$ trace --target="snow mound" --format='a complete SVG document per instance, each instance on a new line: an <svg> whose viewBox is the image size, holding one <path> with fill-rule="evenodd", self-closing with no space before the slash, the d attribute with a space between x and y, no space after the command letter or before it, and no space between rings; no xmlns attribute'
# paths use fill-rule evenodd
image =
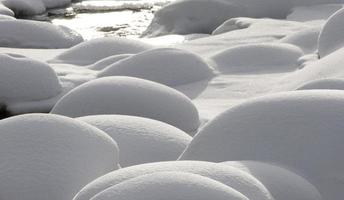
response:
<svg viewBox="0 0 344 200"><path fill-rule="evenodd" d="M261 162L251 161L230 161L222 163L230 166L239 168L239 169L251 174L264 184L268 189L271 193L274 199L283 200L291 200L289 199L298 200L322 200L321 196L315 187L302 177L288 170L278 166L271 164Z"/></svg>
<svg viewBox="0 0 344 200"><path fill-rule="evenodd" d="M121 54L134 54L153 48L149 45L136 40L132 40L123 38L113 37L109 37L105 38L100 38L91 40L80 44L64 52L56 57L49 62L62 63L67 63L81 65L87 65L92 64L100 60L110 56Z"/></svg>
<svg viewBox="0 0 344 200"><path fill-rule="evenodd" d="M341 9L338 11L330 17L324 26L319 36L318 45L318 50L320 57L324 57L341 48L344 46L344 40L342 36L344 32L344 9Z"/></svg>
<svg viewBox="0 0 344 200"><path fill-rule="evenodd" d="M334 155L335 153L344 151L342 130L344 129L344 92L339 90L310 90L304 91L289 92L267 96L248 101L232 108L217 117L206 125L195 137L181 157L184 160L228 161L239 160L253 160L277 164L296 172L311 182L319 191L325 199L341 199L344 185L344 176L339 175L344 172L344 157Z"/></svg>
<svg viewBox="0 0 344 200"><path fill-rule="evenodd" d="M191 101L183 94L169 87L153 82L141 79L129 77L122 77L109 77L97 79L84 84L74 89L59 100L53 109L52 113L65 115L72 117L76 117L101 114L115 114L139 116L153 119L164 122L179 128L187 132L191 132L197 130L199 123L198 111Z"/></svg>
<svg viewBox="0 0 344 200"><path fill-rule="evenodd" d="M5 6L0 2L0 15L12 16L13 17L14 16L14 12L12 10Z"/></svg>
<svg viewBox="0 0 344 200"><path fill-rule="evenodd" d="M285 43L287 43L295 45L299 47L306 53L312 53L316 51L317 51L318 45L317 46L318 40L318 39L321 29L318 27L313 27L315 28L311 28L301 31L297 32L294 34L288 36L280 40L280 42Z"/></svg>
<svg viewBox="0 0 344 200"><path fill-rule="evenodd" d="M182 85L203 80L213 76L213 71L203 59L195 54L183 50L171 48L158 48L156 49L150 50L133 56L127 59L118 62L106 68L98 74L98 77L115 76L130 76L149 80L170 86L175 86Z"/></svg>
<svg viewBox="0 0 344 200"><path fill-rule="evenodd" d="M131 116L117 115L102 115L98 116L89 116L77 118L102 130L112 137L118 144L121 152L120 163L122 167L151 162L174 160L176 160L190 142L192 138L184 132L170 125L158 121L145 118Z"/></svg>
<svg viewBox="0 0 344 200"><path fill-rule="evenodd" d="M77 33L69 28L60 26L56 26L46 22L42 22L25 20L0 20L0 27L2 27L0 30L0 46L4 47L27 48L68 48L77 44L83 41L83 38Z"/></svg>
<svg viewBox="0 0 344 200"><path fill-rule="evenodd" d="M271 200L272 198L268 190L258 180L248 173L233 167L222 164L196 161L172 161L170 162L163 162L143 164L120 169L100 177L87 185L75 196L73 200L88 200L90 199L99 193L111 187L134 178L154 173L163 172L169 172L173 171L191 173L199 175L218 181L238 191L249 198L251 200ZM170 176L171 180L174 176ZM178 191L173 193L178 194Z"/></svg>
<svg viewBox="0 0 344 200"><path fill-rule="evenodd" d="M217 68L220 72L227 73L249 73L266 72L264 73L279 72L292 71L298 68L297 61L303 54L302 50L295 46L290 44L270 43L252 44L242 45L230 48L221 52L211 57L216 64Z"/></svg>
<svg viewBox="0 0 344 200"><path fill-rule="evenodd" d="M230 18L245 15L245 10L239 5L230 2L225 0L186 0L182 1L177 1L173 2L157 11L151 23L147 29L142 35L145 36L153 37L170 34L179 34L202 33L210 33L223 22Z"/></svg>
<svg viewBox="0 0 344 200"><path fill-rule="evenodd" d="M48 65L44 63L24 57L20 55L10 54L0 54L0 94L0 102L5 103L14 101L19 102L26 101L47 99L55 96L59 94L62 89L56 74L54 70Z"/></svg>
<svg viewBox="0 0 344 200"><path fill-rule="evenodd" d="M135 54L120 54L118 55L110 56L103 59L87 67L90 69L95 70L102 70L111 65L121 60L129 57Z"/></svg>
<svg viewBox="0 0 344 200"><path fill-rule="evenodd" d="M52 200L71 199L86 184L96 178L118 168L116 165L118 156L118 149L116 143L105 133L85 123L65 117L46 114L32 114L28 115L23 115L6 119L0 121L0 187L1 199L12 200L24 199L29 200L44 200L48 199Z"/></svg>
<svg viewBox="0 0 344 200"><path fill-rule="evenodd" d="M299 87L297 90L313 90L320 89L337 90L344 90L344 79L334 78L329 78L327 79L322 79L309 82Z"/></svg>
<svg viewBox="0 0 344 200"><path fill-rule="evenodd" d="M221 183L206 177L190 173L178 172L160 172L137 177L114 186L96 195L92 200L109 200L113 199L120 200L143 200L147 199L154 200L167 200L171 199L186 200L207 200L211 199L216 200L249 200L244 195Z"/></svg>

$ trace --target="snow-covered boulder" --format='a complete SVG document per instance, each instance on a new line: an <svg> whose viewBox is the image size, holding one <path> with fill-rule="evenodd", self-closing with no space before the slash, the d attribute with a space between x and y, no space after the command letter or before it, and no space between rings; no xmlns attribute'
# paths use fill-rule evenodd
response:
<svg viewBox="0 0 344 200"><path fill-rule="evenodd" d="M0 0L0 15L12 16L13 17L14 16L14 12L10 9L2 4Z"/></svg>
<svg viewBox="0 0 344 200"><path fill-rule="evenodd" d="M344 126L344 92L339 90L309 90L303 91L289 92L262 97L247 101L232 108L217 117L206 125L195 137L181 157L182 160L230 161L237 160L252 160L273 163L296 172L311 182L319 191L325 199L341 199L344 185L344 176L340 175L344 173L344 157L334 155L344 150L343 142L344 136L343 132Z"/></svg>
<svg viewBox="0 0 344 200"><path fill-rule="evenodd" d="M121 54L135 54L152 48L152 46L145 43L139 41L116 37L108 37L104 38L100 38L91 40L80 44L64 52L56 57L49 62L58 63L67 63L81 65L87 65L92 64L100 60L110 56Z"/></svg>
<svg viewBox="0 0 344 200"><path fill-rule="evenodd" d="M251 175L239 169L222 164L197 161L173 161L167 162L150 163L123 168L107 174L93 181L87 185L75 196L73 200L88 200L90 199L99 193L109 188L140 176L161 172L169 172L173 171L191 173L203 176L222 183L238 191L249 198L251 200L271 200L272 197L264 185ZM179 194L175 190L174 195ZM171 180L174 176L170 176Z"/></svg>
<svg viewBox="0 0 344 200"><path fill-rule="evenodd" d="M328 78L326 79L322 79L311 81L297 88L297 90L316 90L320 89L335 90L344 90L344 79L334 78Z"/></svg>
<svg viewBox="0 0 344 200"><path fill-rule="evenodd" d="M271 193L275 200L289 200L291 199L296 200L322 200L321 196L316 188L306 180L302 177L284 168L280 167L276 165L266 163L253 161L230 161L222 163L230 166L238 168L252 175L264 184Z"/></svg>
<svg viewBox="0 0 344 200"><path fill-rule="evenodd" d="M135 54L118 54L120 55L115 55L107 57L98 61L95 63L87 67L90 69L95 70L102 70L107 67L121 60L129 57Z"/></svg>
<svg viewBox="0 0 344 200"><path fill-rule="evenodd" d="M96 178L118 168L118 149L116 143L106 133L83 122L60 116L48 114L29 114L5 119L0 121L0 189L1 199L8 200L16 200L20 199L31 200L51 200L72 199L75 194L86 184Z"/></svg>
<svg viewBox="0 0 344 200"><path fill-rule="evenodd" d="M167 200L171 199L186 200L210 200L208 199L217 200L250 200L239 192L219 182L206 177L190 173L180 172L161 172L159 173L147 174L124 182L107 189L96 195L92 200L110 200L114 199L119 200L144 200L148 199L153 200Z"/></svg>
<svg viewBox="0 0 344 200"><path fill-rule="evenodd" d="M92 116L77 118L102 130L112 137L118 144L120 151L120 165L123 167L139 164L153 162L173 160L176 160L190 142L192 138L184 132L172 126L159 121L134 116L116 115L96 115Z"/></svg>
<svg viewBox="0 0 344 200"><path fill-rule="evenodd" d="M209 78L213 76L213 71L203 59L197 55L183 50L171 48L158 48L156 49L150 50L133 56L127 59L118 62L106 68L98 74L98 77L115 76L130 76L149 80L170 86L177 86L200 81Z"/></svg>
<svg viewBox="0 0 344 200"><path fill-rule="evenodd" d="M297 32L294 34L288 36L280 40L281 41L279 42L292 44L299 47L306 53L312 53L316 51L318 47L318 39L321 29L318 27L314 27L316 28L311 28L301 31Z"/></svg>
<svg viewBox="0 0 344 200"><path fill-rule="evenodd" d="M52 110L52 113L65 115L72 117L76 117L101 114L110 114L131 115L149 118L164 122L179 128L187 132L196 131L199 125L199 120L198 111L189 98L183 94L171 88L151 81L136 78L119 76L117 77L109 77L97 79L84 84L74 89L60 99Z"/></svg>
<svg viewBox="0 0 344 200"><path fill-rule="evenodd" d="M295 46L290 44L272 43L261 44L252 44L242 45L230 48L213 56L212 59L216 64L217 68L220 72L227 73L254 73L261 72L268 73L292 71L298 68L297 62L299 58L304 54L301 49Z"/></svg>
<svg viewBox="0 0 344 200"><path fill-rule="evenodd" d="M342 36L344 33L344 9L341 9L332 15L328 20L324 26L319 36L318 45L318 50L320 57L324 57L341 48L344 46L344 40Z"/></svg>
<svg viewBox="0 0 344 200"><path fill-rule="evenodd" d="M26 20L0 20L0 46L4 47L27 48L68 48L77 44L83 41L83 38L79 34L72 30L66 27L60 26L56 26L46 22L42 22Z"/></svg>
<svg viewBox="0 0 344 200"><path fill-rule="evenodd" d="M0 54L0 103L6 103L14 101L18 102L38 100L47 99L55 96L59 94L62 89L56 74L54 70L50 66L45 63L24 57L20 55L10 54Z"/></svg>

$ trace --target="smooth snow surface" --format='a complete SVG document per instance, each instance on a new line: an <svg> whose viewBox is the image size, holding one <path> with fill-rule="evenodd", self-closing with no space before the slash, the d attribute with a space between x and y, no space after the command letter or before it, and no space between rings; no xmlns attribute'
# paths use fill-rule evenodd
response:
<svg viewBox="0 0 344 200"><path fill-rule="evenodd" d="M0 54L0 99L0 103L20 102L27 101L47 99L53 97L57 95L61 92L61 86L54 70L50 66L45 63L35 60L16 54Z"/></svg>
<svg viewBox="0 0 344 200"><path fill-rule="evenodd" d="M302 177L284 168L271 164L261 162L251 161L230 161L222 163L230 166L235 167L240 169L254 176L266 186L276 200L291 200L289 199L298 200L322 200L321 196L315 187Z"/></svg>
<svg viewBox="0 0 344 200"><path fill-rule="evenodd" d="M62 7L67 5L71 3L71 0L0 0L0 3L2 3L7 7L14 11L17 16L22 16L39 14L43 13L49 8Z"/></svg>
<svg viewBox="0 0 344 200"><path fill-rule="evenodd" d="M341 37L344 33L344 9L341 9L331 16L326 23L323 28L319 36L318 47L318 49L320 57L324 57L337 50L343 47L344 45L344 39Z"/></svg>
<svg viewBox="0 0 344 200"><path fill-rule="evenodd" d="M77 33L69 28L60 26L56 26L46 22L41 22L25 20L0 20L0 46L5 47L28 48L68 48L73 46L83 41L83 38Z"/></svg>
<svg viewBox="0 0 344 200"><path fill-rule="evenodd" d="M252 73L275 72L279 72L292 71L297 68L297 61L303 54L301 49L293 45L288 44L270 43L265 44L258 44L242 45L230 48L219 53L212 57L213 60L216 64L218 70L223 73L233 74L238 73Z"/></svg>
<svg viewBox="0 0 344 200"><path fill-rule="evenodd" d="M161 161L176 160L190 142L192 138L184 132L170 125L158 121L140 117L119 115L101 115L97 116L90 116L77 118L96 127L110 135L118 144L120 151L120 165L123 167L144 163Z"/></svg>
<svg viewBox="0 0 344 200"><path fill-rule="evenodd" d="M95 70L102 70L117 62L121 60L129 57L135 54L120 54L118 55L110 56L103 59L87 67L90 69Z"/></svg>
<svg viewBox="0 0 344 200"><path fill-rule="evenodd" d="M204 80L213 76L213 71L203 59L197 55L183 50L168 48L158 48L141 53L120 61L106 68L98 74L98 77L115 76L130 76L149 80L170 86L176 86Z"/></svg>
<svg viewBox="0 0 344 200"><path fill-rule="evenodd" d="M200 175L220 182L232 188L246 196L251 200L273 200L267 189L255 178L250 174L236 168L216 163L193 161L172 161L170 162L163 162L143 164L125 168L107 174L95 180L87 185L75 196L73 200L88 200L105 190L119 184L124 183L131 179L145 175L161 172L185 172ZM169 176L170 180L173 180L174 176ZM174 195L179 194L175 190Z"/></svg>
<svg viewBox="0 0 344 200"><path fill-rule="evenodd" d="M199 125L199 118L197 109L187 97L181 93L169 87L151 81L135 78L118 76L120 77L111 77L101 78L84 84L76 88L64 96L53 108L52 113L73 117L101 114L115 114L139 116L153 119L167 123L177 127L187 132L192 132L197 130Z"/></svg>
<svg viewBox="0 0 344 200"><path fill-rule="evenodd" d="M344 158L333 155L344 150L342 143L344 135L342 135L344 115L344 92L337 90L315 90L311 91L303 91L282 93L254 99L238 105L225 112L206 125L195 137L181 157L182 160L228 161L243 160L251 160L275 163L283 167L296 171L317 187L324 199L340 199L342 190L344 186L343 176L338 175L343 173L344 165Z"/></svg>
<svg viewBox="0 0 344 200"><path fill-rule="evenodd" d="M96 178L113 170L118 169L118 149L116 143L105 133L85 123L65 117L48 114L28 114L5 119L0 121L0 189L1 199L6 200L16 200L20 199L33 200L62 200L72 199L75 194L86 184Z"/></svg>
<svg viewBox="0 0 344 200"><path fill-rule="evenodd" d="M114 199L121 200L148 200L146 199L155 200L168 200L172 199L185 200L207 200L211 199L216 200L249 200L247 197L231 188L221 183L206 177L190 173L180 172L159 172L161 173L156 173L145 175L135 178L129 180L114 186L100 193L90 200L110 200Z"/></svg>
<svg viewBox="0 0 344 200"><path fill-rule="evenodd" d="M123 38L113 37L107 38L102 38L90 40L73 47L59 55L50 61L52 63L67 63L81 65L87 65L92 64L100 60L110 56L121 54L135 54L152 48L152 46L142 42L136 40L132 40Z"/></svg>
<svg viewBox="0 0 344 200"><path fill-rule="evenodd" d="M329 78L327 79L321 79L309 82L299 87L297 90L316 90L320 89L335 90L344 90L344 79L334 78Z"/></svg>

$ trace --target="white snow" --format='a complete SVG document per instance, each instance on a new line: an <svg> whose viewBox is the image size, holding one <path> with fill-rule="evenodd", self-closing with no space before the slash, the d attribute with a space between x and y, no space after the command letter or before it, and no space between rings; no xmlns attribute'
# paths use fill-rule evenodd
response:
<svg viewBox="0 0 344 200"><path fill-rule="evenodd" d="M187 97L181 93L171 88L151 81L136 78L119 76L117 77L109 77L97 79L84 84L74 89L60 99L54 107L52 113L75 117L100 114L115 114L139 116L153 119L167 123L188 132L196 131L199 125L199 118L197 109Z"/></svg>
<svg viewBox="0 0 344 200"><path fill-rule="evenodd" d="M89 116L78 118L78 119L83 121L96 127L110 135L118 144L120 151L120 165L123 167L144 163L161 161L176 160L190 142L192 138L184 132L170 125L158 121L140 117L119 115L99 115L97 116Z"/></svg>
<svg viewBox="0 0 344 200"><path fill-rule="evenodd" d="M117 164L118 160L118 149L116 143L105 133L85 123L65 117L48 114L28 114L5 119L0 121L0 187L1 199L12 200L24 199L29 200L51 200L72 199L75 194L86 184L92 180L102 175L118 168Z"/></svg>
<svg viewBox="0 0 344 200"><path fill-rule="evenodd" d="M241 45L230 48L211 57L216 64L218 70L223 73L252 73L275 72L280 72L293 71L298 68L297 62L299 58L304 54L301 49L293 45L287 44L273 43L261 44L255 44Z"/></svg>
<svg viewBox="0 0 344 200"><path fill-rule="evenodd" d="M336 78L328 78L326 79L321 79L308 82L298 88L297 90L315 90L319 89L336 90L344 90L344 79Z"/></svg>
<svg viewBox="0 0 344 200"><path fill-rule="evenodd" d="M83 41L83 38L77 33L69 28L60 26L56 26L46 22L41 22L25 20L0 20L0 46L5 47L28 48L67 48L75 45Z"/></svg>
<svg viewBox="0 0 344 200"><path fill-rule="evenodd" d="M323 28L319 36L318 47L318 49L320 57L324 57L337 50L343 47L344 45L344 41L342 37L342 36L344 32L344 9L341 9L331 16L326 23Z"/></svg>
<svg viewBox="0 0 344 200"><path fill-rule="evenodd" d="M206 125L195 137L181 157L182 160L228 161L243 160L252 160L273 163L297 172L318 188L324 199L340 199L342 190L344 186L343 172L344 166L344 158L335 155L344 150L342 143L344 135L342 135L344 115L344 92L339 90L310 90L270 95L247 101L232 108L217 117Z"/></svg>
<svg viewBox="0 0 344 200"><path fill-rule="evenodd" d="M12 10L5 6L0 2L0 13L1 15L14 16L14 12Z"/></svg>
<svg viewBox="0 0 344 200"><path fill-rule="evenodd" d="M92 200L109 200L113 199L124 200L144 200L148 199L153 200L167 200L171 199L186 200L207 200L211 199L216 200L249 200L247 197L231 188L221 183L206 177L190 173L180 172L160 172L137 177L116 185L96 195Z"/></svg>
<svg viewBox="0 0 344 200"><path fill-rule="evenodd" d="M230 161L222 163L224 164L241 169L257 178L260 181L266 186L276 200L291 200L289 199L298 200L322 200L321 196L315 187L302 177L286 169L273 164L266 163L253 161Z"/></svg>
<svg viewBox="0 0 344 200"><path fill-rule="evenodd" d="M61 92L61 86L54 70L50 66L45 63L35 60L16 54L0 54L0 99L0 103L7 103L29 101L46 99L51 98L57 95Z"/></svg>
<svg viewBox="0 0 344 200"><path fill-rule="evenodd" d="M232 188L246 196L251 200L273 200L268 190L255 178L250 174L236 168L221 164L215 163L196 161L173 161L169 162L161 162L144 164L123 168L107 174L93 181L87 185L75 196L73 200L88 200L103 191L109 188L140 176L161 172L183 172L195 174L215 180L224 184ZM174 195L179 194L175 190ZM171 180L175 176L170 176Z"/></svg>
<svg viewBox="0 0 344 200"><path fill-rule="evenodd" d="M87 65L92 64L100 60L110 56L122 54L135 54L152 48L152 46L145 43L139 41L115 37L110 37L104 38L95 39L88 41L82 43L64 52L53 59L49 62L56 63L67 63L81 65Z"/></svg>
<svg viewBox="0 0 344 200"><path fill-rule="evenodd" d="M102 70L107 67L121 60L129 57L135 54L120 54L118 55L110 56L103 59L87 67L90 69L95 70Z"/></svg>
<svg viewBox="0 0 344 200"><path fill-rule="evenodd" d="M141 53L120 61L106 68L98 74L98 77L115 76L130 76L149 80L170 86L176 86L204 80L213 77L213 71L203 59L197 55L183 50L171 48L157 48L152 50Z"/></svg>

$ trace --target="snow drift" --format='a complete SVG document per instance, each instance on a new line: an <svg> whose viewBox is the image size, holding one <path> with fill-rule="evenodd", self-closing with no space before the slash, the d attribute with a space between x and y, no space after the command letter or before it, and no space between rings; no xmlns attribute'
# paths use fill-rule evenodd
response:
<svg viewBox="0 0 344 200"><path fill-rule="evenodd" d="M276 72L283 72L296 70L298 66L297 61L303 54L301 49L293 45L288 44L272 43L262 43L258 44L253 44L241 45L230 48L219 53L213 56L212 59L216 64L217 68L220 72L227 73L252 73L263 72L267 73Z"/></svg>
<svg viewBox="0 0 344 200"><path fill-rule="evenodd" d="M52 200L71 199L85 184L102 175L118 168L118 149L116 143L105 133L85 123L65 117L48 114L32 114L28 115L23 115L6 119L0 121L0 187L1 199L12 200L24 199L29 200Z"/></svg>
<svg viewBox="0 0 344 200"><path fill-rule="evenodd" d="M26 20L0 20L0 46L4 47L27 48L68 48L73 46L83 41L83 38L79 34L72 30L66 27L53 25L49 23L45 22L32 21Z"/></svg>
<svg viewBox="0 0 344 200"><path fill-rule="evenodd" d="M75 196L73 200L88 200L105 190L112 187L137 177L154 173L163 172L171 172L173 171L191 173L203 176L222 183L238 191L249 198L251 200L273 200L268 190L255 178L251 175L239 169L221 164L215 163L195 161L172 161L170 162L163 162L143 164L125 168L109 173L93 181L87 185ZM174 195L179 194L175 190ZM170 175L170 179L174 177Z"/></svg>
<svg viewBox="0 0 344 200"><path fill-rule="evenodd" d="M74 89L60 99L52 110L52 113L64 115L72 117L76 117L101 114L115 114L139 116L158 120L177 127L187 132L191 132L197 130L199 123L198 111L191 101L183 94L169 87L153 82L141 79L129 77L111 77L101 78L84 84Z"/></svg>
<svg viewBox="0 0 344 200"><path fill-rule="evenodd" d="M102 115L98 116L90 116L77 118L96 127L110 135L117 143L121 152L120 159L120 165L123 167L144 163L161 161L176 160L190 142L192 138L184 132L170 125L158 121L140 117L119 115Z"/></svg>
<svg viewBox="0 0 344 200"><path fill-rule="evenodd" d="M211 199L216 200L249 200L244 195L221 183L206 177L190 173L180 172L162 172L158 173L149 174L134 178L114 186L96 195L92 200L110 200L114 199L121 200L144 200L148 199L153 200L167 200L171 199L186 200L207 200Z"/></svg>
<svg viewBox="0 0 344 200"><path fill-rule="evenodd" d="M277 164L297 172L317 187L324 199L341 199L344 183L343 171L344 167L344 157L334 155L344 150L342 143L344 135L342 135L344 115L344 92L337 90L324 90L312 91L308 90L271 95L251 100L234 107L225 112L206 125L195 137L181 157L182 160L228 161L239 160L253 160Z"/></svg>
<svg viewBox="0 0 344 200"><path fill-rule="evenodd" d="M121 54L135 54L152 48L152 46L142 42L135 40L114 37L108 38L100 38L91 40L80 44L64 52L56 57L49 62L58 63L67 63L81 65L87 65L92 64L100 60L110 56Z"/></svg>
<svg viewBox="0 0 344 200"><path fill-rule="evenodd" d="M24 56L13 54L0 54L0 102L5 103L13 102L14 101L18 102L38 100L47 99L55 96L59 94L62 89L56 74L54 70L50 66L45 63L24 57Z"/></svg>
<svg viewBox="0 0 344 200"><path fill-rule="evenodd" d="M156 49L150 50L130 57L130 58L122 60L106 68L98 74L98 77L115 76L130 76L149 80L170 86L177 86L199 81L212 77L213 73L207 63L200 57L195 54L180 49L166 48L158 48Z"/></svg>

